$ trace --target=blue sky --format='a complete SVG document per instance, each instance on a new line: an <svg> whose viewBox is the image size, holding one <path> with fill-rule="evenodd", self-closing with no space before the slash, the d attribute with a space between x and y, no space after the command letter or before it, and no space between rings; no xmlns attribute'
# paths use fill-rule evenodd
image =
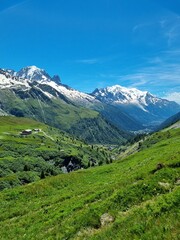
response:
<svg viewBox="0 0 180 240"><path fill-rule="evenodd" d="M46 70L50 75L59 74L63 83L70 85L72 87L85 92L91 92L97 87L103 87L117 84L128 87L135 87L141 90L147 90L156 95L180 102L180 0L75 0L21 0L17 1L11 0L0 0L0 67L18 70L24 66L35 65Z"/></svg>

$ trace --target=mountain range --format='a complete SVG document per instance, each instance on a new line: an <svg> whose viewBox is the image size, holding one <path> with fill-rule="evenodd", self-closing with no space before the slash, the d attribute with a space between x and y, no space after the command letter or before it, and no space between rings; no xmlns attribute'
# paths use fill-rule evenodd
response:
<svg viewBox="0 0 180 240"><path fill-rule="evenodd" d="M117 85L100 89L97 89L91 94L95 97L102 102L116 107L116 109L120 109L122 112L126 113L140 123L145 127L151 128L151 127L159 124L172 115L179 111L180 107L177 103L163 99L157 97L146 91L141 91L135 88L127 88Z"/></svg>
<svg viewBox="0 0 180 240"><path fill-rule="evenodd" d="M125 142L130 138L130 134L123 131L114 126L102 117L100 113L77 104L83 100L88 104L92 101L97 101L91 96L74 90L63 84L54 82L44 71L35 67L28 67L25 73L25 69L23 69L17 73L11 70L0 70L0 107L2 115L13 115L19 117L28 117L48 124L48 125L56 127L84 140L89 143L119 144ZM37 78L38 74L38 80L33 80ZM24 79L24 73L26 75Z"/></svg>
<svg viewBox="0 0 180 240"><path fill-rule="evenodd" d="M90 94L80 92L62 83L59 75L50 76L46 71L35 66L24 67L18 72L8 69L0 69L0 115L10 115L30 117L56 127L60 128L89 142L112 143L122 142L131 135L126 131L140 131L151 130L156 127L168 118L180 111L180 107L177 103L156 97L147 91L143 91L133 88L127 88L117 85L100 89L96 89Z"/></svg>

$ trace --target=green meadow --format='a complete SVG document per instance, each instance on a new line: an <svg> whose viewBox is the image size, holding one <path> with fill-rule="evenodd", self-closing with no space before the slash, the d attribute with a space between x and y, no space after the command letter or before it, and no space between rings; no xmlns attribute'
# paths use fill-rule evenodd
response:
<svg viewBox="0 0 180 240"><path fill-rule="evenodd" d="M0 192L0 239L4 240L8 239L19 240L34 240L47 239L51 240L58 239L62 240L69 239L82 240L80 239L103 240L139 239L148 240L178 240L180 235L180 190L179 186L180 182L179 168L180 164L180 128L159 132L145 138L139 145L136 152L124 158L120 157L112 163L100 166L83 169L66 174L60 174L56 176L48 176L44 179L22 186L18 186L11 189L5 189Z"/></svg>
<svg viewBox="0 0 180 240"><path fill-rule="evenodd" d="M62 167L68 165L70 161L74 164L76 168L86 168L92 165L100 165L106 162L109 157L108 151L104 148L87 144L75 138L60 130L30 119L11 117L0 117L0 190L30 183L49 176L54 176L62 173ZM27 129L33 130L30 135L21 135L21 132Z"/></svg>

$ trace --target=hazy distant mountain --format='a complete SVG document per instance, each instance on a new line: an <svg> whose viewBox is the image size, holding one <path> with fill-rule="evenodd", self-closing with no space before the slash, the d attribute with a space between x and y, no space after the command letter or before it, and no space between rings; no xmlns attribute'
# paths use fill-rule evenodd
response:
<svg viewBox="0 0 180 240"><path fill-rule="evenodd" d="M179 121L180 121L180 112L178 112L178 113L172 116L166 120L159 126L156 128L156 131L158 131L168 127L174 124Z"/></svg>

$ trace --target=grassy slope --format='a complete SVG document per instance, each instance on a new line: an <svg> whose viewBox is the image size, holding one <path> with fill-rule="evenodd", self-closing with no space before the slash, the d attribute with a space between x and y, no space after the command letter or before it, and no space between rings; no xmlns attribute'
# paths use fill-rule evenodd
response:
<svg viewBox="0 0 180 240"><path fill-rule="evenodd" d="M141 151L132 155L125 159L112 164L80 171L65 175L61 175L45 179L33 184L15 188L11 190L5 190L0 193L0 200L1 204L0 213L0 239L6 240L7 239L68 239L108 239L148 239L178 239L180 233L179 214L180 201L179 180L179 165L180 153L178 149L180 141L180 129L174 129L167 132L157 133L153 135L142 144ZM108 213L114 220L114 221L104 226L101 225L100 218L104 213ZM157 169L158 162L164 165L161 169Z"/></svg>
<svg viewBox="0 0 180 240"><path fill-rule="evenodd" d="M22 184L38 180L40 177L43 170L46 176L61 174L61 168L64 164L64 161L70 161L71 157L78 160L82 167L87 167L90 159L94 159L98 165L98 161L105 162L107 158L107 150L100 148L94 147L88 145L59 130L33 120L23 118L9 117L0 117L0 190ZM20 131L27 129L42 129L39 133L34 132L30 135L25 137L20 136Z"/></svg>

